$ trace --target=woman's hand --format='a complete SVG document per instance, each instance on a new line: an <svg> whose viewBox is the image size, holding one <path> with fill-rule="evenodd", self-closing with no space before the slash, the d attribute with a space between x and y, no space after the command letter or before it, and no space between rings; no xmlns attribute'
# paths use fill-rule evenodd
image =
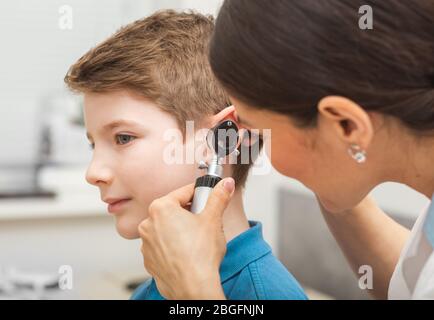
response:
<svg viewBox="0 0 434 320"><path fill-rule="evenodd" d="M163 197L152 202L149 208L149 217L139 225L139 231L142 241L142 252L146 269L154 277L159 291L166 299L225 299L220 281L219 268L226 251L226 242L223 230L222 217L235 189L234 180L230 178L225 178L217 184L211 193L205 208L200 214L193 214L186 209L194 194L194 184L188 185L174 191Z"/></svg>

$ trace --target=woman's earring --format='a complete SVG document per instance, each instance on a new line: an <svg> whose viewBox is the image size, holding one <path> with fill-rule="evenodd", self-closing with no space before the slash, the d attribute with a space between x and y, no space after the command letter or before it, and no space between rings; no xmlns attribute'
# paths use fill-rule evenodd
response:
<svg viewBox="0 0 434 320"><path fill-rule="evenodd" d="M362 150L360 146L356 144L353 144L348 148L348 152L351 157L358 163L360 164L366 162L367 157L366 152L367 151Z"/></svg>

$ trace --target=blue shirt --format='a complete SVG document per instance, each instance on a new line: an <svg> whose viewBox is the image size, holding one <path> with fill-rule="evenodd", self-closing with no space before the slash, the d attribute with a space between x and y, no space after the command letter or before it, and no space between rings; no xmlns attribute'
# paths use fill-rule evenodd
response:
<svg viewBox="0 0 434 320"><path fill-rule="evenodd" d="M227 245L227 249L226 254L220 266L220 274L221 282L226 298L230 300L306 300L307 298L303 290L297 281L283 265L273 254L271 248L264 240L262 234L262 227L261 222L249 221L250 228L233 239ZM155 281L151 278L142 284L133 294L131 299L136 300L164 300L158 290Z"/></svg>
<svg viewBox="0 0 434 320"><path fill-rule="evenodd" d="M424 225L424 229L426 237L429 242L434 249L434 193L432 199Z"/></svg>

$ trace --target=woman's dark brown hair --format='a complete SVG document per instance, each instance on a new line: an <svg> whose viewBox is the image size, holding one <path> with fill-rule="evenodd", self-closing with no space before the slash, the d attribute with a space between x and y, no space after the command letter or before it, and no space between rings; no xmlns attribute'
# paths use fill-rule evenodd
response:
<svg viewBox="0 0 434 320"><path fill-rule="evenodd" d="M352 99L368 111L374 111L398 118L408 127L421 133L434 131L434 0L381 0L375 1L361 0L226 0L219 13L210 47L210 62L214 73L230 94L255 107L286 114L302 126L315 125L317 116L317 104L322 97L329 95L340 95ZM363 5L371 6L373 14L373 29L363 30L359 28L359 8Z"/></svg>

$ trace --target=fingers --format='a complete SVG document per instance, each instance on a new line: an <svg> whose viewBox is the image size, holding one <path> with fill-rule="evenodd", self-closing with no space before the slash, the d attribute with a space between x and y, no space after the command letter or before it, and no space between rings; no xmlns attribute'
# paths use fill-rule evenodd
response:
<svg viewBox="0 0 434 320"><path fill-rule="evenodd" d="M166 195L151 202L150 206L148 207L148 211L149 217L153 217L157 214L169 214L175 211L174 208L177 207L183 207L181 208L187 207L193 197L194 193L194 183L187 185L173 191Z"/></svg>
<svg viewBox="0 0 434 320"><path fill-rule="evenodd" d="M222 217L224 211L228 205L231 199L235 189L235 182L233 178L225 178L218 183L214 188L209 197L206 205L202 213L209 215L215 215L219 217Z"/></svg>
<svg viewBox="0 0 434 320"><path fill-rule="evenodd" d="M184 186L169 193L167 196L171 200L173 200L178 204L183 207L188 205L188 203L192 200L194 193L194 188L195 184L191 182L191 184Z"/></svg>
<svg viewBox="0 0 434 320"><path fill-rule="evenodd" d="M158 213L159 214L168 213L172 211L174 206L187 207L194 195L194 183L192 183L171 192L167 196L154 200L149 207L149 216L151 217ZM214 214L220 217L222 216L224 211L228 205L235 189L235 182L233 178L229 177L222 180L213 188L203 212Z"/></svg>

